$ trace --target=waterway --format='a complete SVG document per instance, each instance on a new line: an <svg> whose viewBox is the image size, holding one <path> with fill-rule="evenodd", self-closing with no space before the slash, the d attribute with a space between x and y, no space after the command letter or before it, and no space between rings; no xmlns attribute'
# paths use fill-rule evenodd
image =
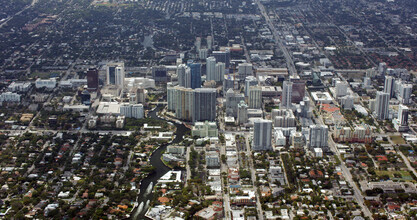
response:
<svg viewBox="0 0 417 220"><path fill-rule="evenodd" d="M161 160L162 153L166 148L170 144L178 143L182 141L185 132L189 129L182 124L178 124L174 123L176 127L175 138L171 143L163 144L158 149L154 151L150 158L150 164L155 167L155 171L142 180L140 188L140 192L138 196L138 208L133 212L132 219L138 220L141 219L146 219L145 214L149 206L150 201L152 201L153 197L152 189L156 184L159 179L170 170ZM157 114L163 107L163 105L158 105L153 111L149 112L148 117L159 120L167 121L158 117Z"/></svg>

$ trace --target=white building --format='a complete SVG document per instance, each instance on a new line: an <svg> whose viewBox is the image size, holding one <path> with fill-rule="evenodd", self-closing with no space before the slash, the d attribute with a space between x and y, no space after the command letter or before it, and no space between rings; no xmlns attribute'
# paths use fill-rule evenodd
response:
<svg viewBox="0 0 417 220"><path fill-rule="evenodd" d="M214 81L218 82L222 82L224 80L224 76L226 72L226 70L225 63L221 62L218 62L215 66L215 70Z"/></svg>
<svg viewBox="0 0 417 220"><path fill-rule="evenodd" d="M336 97L340 97L345 96L349 93L347 93L348 83L344 81L339 81L337 82L336 83L335 89L336 95L335 93Z"/></svg>
<svg viewBox="0 0 417 220"><path fill-rule="evenodd" d="M286 142L286 138L283 133L282 130L274 130L275 141L275 145L280 146L285 146Z"/></svg>
<svg viewBox="0 0 417 220"><path fill-rule="evenodd" d="M249 76L245 78L245 96L248 97L249 95L249 88L252 86L258 86L258 79L257 81L256 77L252 76Z"/></svg>
<svg viewBox="0 0 417 220"><path fill-rule="evenodd" d="M128 118L134 118L139 119L144 117L144 112L143 105L141 104L131 104L125 103L121 105L120 106L120 115L122 115Z"/></svg>
<svg viewBox="0 0 417 220"><path fill-rule="evenodd" d="M44 87L48 89L52 89L56 87L57 83L57 82L55 78L50 78L52 79L37 79L35 83L35 87L38 88L44 88Z"/></svg>
<svg viewBox="0 0 417 220"><path fill-rule="evenodd" d="M16 93L9 92L5 92L0 95L0 102L20 102L21 97L22 96Z"/></svg>
<svg viewBox="0 0 417 220"><path fill-rule="evenodd" d="M217 122L210 122L206 121L204 122L195 122L195 124L192 129L192 136L205 137L218 137L218 129L216 123Z"/></svg>
<svg viewBox="0 0 417 220"><path fill-rule="evenodd" d="M390 97L389 93L385 93L380 91L378 91L376 95L376 100L375 109L376 115L379 120L384 120L388 118L389 110L389 103Z"/></svg>
<svg viewBox="0 0 417 220"><path fill-rule="evenodd" d="M260 119L254 121L254 127L253 136L252 149L256 151L272 150L271 142L272 130L272 121L268 120Z"/></svg>
<svg viewBox="0 0 417 220"><path fill-rule="evenodd" d="M220 166L220 162L218 153L216 152L207 152L206 155L206 159L205 157L207 167L218 167Z"/></svg>
<svg viewBox="0 0 417 220"><path fill-rule="evenodd" d="M390 98L392 98L394 93L394 87L395 79L391 76L385 76L384 87L384 93L388 93Z"/></svg>
<svg viewBox="0 0 417 220"><path fill-rule="evenodd" d="M281 103L281 108L287 109L291 109L292 105L292 89L293 83L289 81L284 81L283 83L283 87Z"/></svg>
<svg viewBox="0 0 417 220"><path fill-rule="evenodd" d="M393 119L393 123L396 130L400 132L403 131L407 131L408 129L408 121L409 109L407 106L400 104L398 107L398 115L396 119Z"/></svg>
<svg viewBox="0 0 417 220"><path fill-rule="evenodd" d="M325 150L326 152L328 149L328 126L324 125L310 125L309 139L310 145L310 149L319 148L321 148Z"/></svg>
<svg viewBox="0 0 417 220"><path fill-rule="evenodd" d="M413 85L412 84L402 83L399 85L398 92L398 100L403 104L410 104L410 98L412 93L412 89Z"/></svg>
<svg viewBox="0 0 417 220"><path fill-rule="evenodd" d="M249 76L253 76L253 65L250 63L242 63L238 65L238 72L239 78L241 81L245 80L245 78Z"/></svg>
<svg viewBox="0 0 417 220"><path fill-rule="evenodd" d="M29 91L30 87L31 87L31 83L29 82L13 82L8 86L8 90L12 92L25 92Z"/></svg>
<svg viewBox="0 0 417 220"><path fill-rule="evenodd" d="M213 56L206 58L206 80L209 81L213 80L216 81L216 61L215 57L211 57Z"/></svg>
<svg viewBox="0 0 417 220"><path fill-rule="evenodd" d="M256 109L258 109L262 107L262 88L258 86L251 86L249 89L249 98L248 100L249 108Z"/></svg>

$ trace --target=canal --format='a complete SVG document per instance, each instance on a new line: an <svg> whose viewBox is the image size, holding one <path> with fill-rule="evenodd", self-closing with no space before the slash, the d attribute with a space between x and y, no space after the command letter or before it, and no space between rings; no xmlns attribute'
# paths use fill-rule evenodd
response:
<svg viewBox="0 0 417 220"><path fill-rule="evenodd" d="M140 188L140 192L138 198L138 207L133 213L132 219L145 219L145 214L153 197L152 189L160 178L170 170L161 160L162 153L168 145L178 143L182 141L184 135L189 129L182 124L178 124L174 123L176 127L175 138L172 142L161 145L158 149L154 151L150 158L150 164L155 168L155 172L152 173L142 180ZM148 113L148 117L158 120L167 121L157 116L157 112L159 112L163 107L163 105L157 105L157 107L152 111Z"/></svg>

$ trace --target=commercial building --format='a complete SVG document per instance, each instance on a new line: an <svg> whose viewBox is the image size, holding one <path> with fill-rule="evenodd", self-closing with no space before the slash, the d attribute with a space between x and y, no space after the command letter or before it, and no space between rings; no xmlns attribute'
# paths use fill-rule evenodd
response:
<svg viewBox="0 0 417 220"><path fill-rule="evenodd" d="M247 104L243 101L241 101L238 105L238 111L237 120L238 124L242 124L247 123L248 119L248 108Z"/></svg>
<svg viewBox="0 0 417 220"><path fill-rule="evenodd" d="M41 88L54 89L56 87L57 83L56 79L55 78L47 79L40 79L38 78L35 82L35 87L37 88Z"/></svg>
<svg viewBox="0 0 417 220"><path fill-rule="evenodd" d="M124 62L120 62L112 63L114 62L110 63L107 63L106 68L106 74L107 84L110 85L114 85L123 86L124 82L124 76L125 78L124 71Z"/></svg>
<svg viewBox="0 0 417 220"><path fill-rule="evenodd" d="M262 88L258 86L251 86L249 89L249 95L248 100L249 108L252 108L257 109L262 108Z"/></svg>
<svg viewBox="0 0 417 220"><path fill-rule="evenodd" d="M287 109L291 109L292 105L292 89L293 83L289 81L284 81L283 84L283 88L281 102L281 108Z"/></svg>
<svg viewBox="0 0 417 220"><path fill-rule="evenodd" d="M271 113L271 118L273 121L274 127L285 127L283 128L291 127L295 127L296 125L295 117L291 109L273 109Z"/></svg>
<svg viewBox="0 0 417 220"><path fill-rule="evenodd" d="M249 95L249 88L252 86L258 86L258 79L257 81L256 77L252 76L249 76L245 78L245 96L248 97Z"/></svg>
<svg viewBox="0 0 417 220"><path fill-rule="evenodd" d="M221 62L218 62L215 66L215 73L214 78L213 80L217 82L222 82L224 80L224 76L226 72L225 63Z"/></svg>
<svg viewBox="0 0 417 220"><path fill-rule="evenodd" d="M404 83L400 83L399 85L397 99L403 104L410 104L410 99L412 92L413 85L411 84Z"/></svg>
<svg viewBox="0 0 417 220"><path fill-rule="evenodd" d="M394 93L394 87L395 79L391 76L385 76L384 87L384 93L388 93L389 94L389 98L392 98Z"/></svg>
<svg viewBox="0 0 417 220"><path fill-rule="evenodd" d="M328 151L328 126L324 125L310 125L309 140L309 145L310 149L318 148L322 148L324 151Z"/></svg>
<svg viewBox="0 0 417 220"><path fill-rule="evenodd" d="M400 132L409 130L408 125L408 121L409 109L407 106L400 104L398 107L398 115L396 119L393 119L393 123L396 130Z"/></svg>
<svg viewBox="0 0 417 220"><path fill-rule="evenodd" d="M231 89L229 89L226 94L226 115L229 116L237 117L238 113L238 105L240 102L245 100L244 94L236 93Z"/></svg>
<svg viewBox="0 0 417 220"><path fill-rule="evenodd" d="M194 122L197 121L214 121L216 118L216 89L210 88L198 88L194 90L193 103L192 105L193 109L193 116L192 118Z"/></svg>
<svg viewBox="0 0 417 220"><path fill-rule="evenodd" d="M226 49L225 51L213 51L211 55L212 56L216 59L217 62L221 62L225 64L226 69L228 69L230 66L230 50Z"/></svg>
<svg viewBox="0 0 417 220"><path fill-rule="evenodd" d="M220 161L219 156L217 152L213 152L211 151L212 152L207 152L206 155L206 159L205 157L206 162L206 166L210 168L217 167L221 166L220 165Z"/></svg>
<svg viewBox="0 0 417 220"><path fill-rule="evenodd" d="M30 87L31 87L31 83L29 82L13 82L8 86L8 90L11 92L25 92L29 91Z"/></svg>
<svg viewBox="0 0 417 220"><path fill-rule="evenodd" d="M189 63L187 64L190 69L190 87L193 89L197 88L201 88L201 64L199 63Z"/></svg>
<svg viewBox="0 0 417 220"><path fill-rule="evenodd" d="M94 68L92 68L87 71L87 87L89 91L96 91L99 87L99 74L98 69Z"/></svg>
<svg viewBox="0 0 417 220"><path fill-rule="evenodd" d="M337 94L335 94L337 98L342 97L347 95L348 93L347 94L348 83L344 81L337 81L335 87L335 93Z"/></svg>
<svg viewBox="0 0 417 220"><path fill-rule="evenodd" d="M339 142L360 143L372 143L373 139L372 134L372 129L369 125L365 124L361 124L363 125L357 125L353 130L349 127L347 127L335 126L335 128L333 134L334 141Z"/></svg>
<svg viewBox="0 0 417 220"><path fill-rule="evenodd" d="M206 80L209 81L213 80L216 81L216 61L215 57L211 56L206 59Z"/></svg>
<svg viewBox="0 0 417 220"><path fill-rule="evenodd" d="M246 79L247 77L252 76L253 76L253 65L250 63L242 63L238 65L238 70L239 80L242 81Z"/></svg>
<svg viewBox="0 0 417 220"><path fill-rule="evenodd" d="M167 82L168 80L168 71L166 66L155 66L153 67L152 68L152 76L156 83L157 82Z"/></svg>
<svg viewBox="0 0 417 220"><path fill-rule="evenodd" d="M0 95L0 101L1 103L6 102L20 102L21 98L21 95L20 95L16 93L9 92L5 92Z"/></svg>
<svg viewBox="0 0 417 220"><path fill-rule="evenodd" d="M272 136L272 121L268 120L260 119L254 121L254 127L253 136L252 149L255 151L259 151L272 150L271 140Z"/></svg>
<svg viewBox="0 0 417 220"><path fill-rule="evenodd" d="M376 100L375 109L376 115L379 120L383 120L388 119L389 109L389 105L390 95L391 94L379 91L378 91L376 95Z"/></svg>
<svg viewBox="0 0 417 220"><path fill-rule="evenodd" d="M210 122L206 121L204 122L195 122L195 123L192 129L192 136L205 137L218 137L218 129L216 123L217 122Z"/></svg>

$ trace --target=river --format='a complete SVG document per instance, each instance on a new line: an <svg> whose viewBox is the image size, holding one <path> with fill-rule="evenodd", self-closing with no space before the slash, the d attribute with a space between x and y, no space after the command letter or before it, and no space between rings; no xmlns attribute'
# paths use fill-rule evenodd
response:
<svg viewBox="0 0 417 220"><path fill-rule="evenodd" d="M150 160L150 164L155 167L155 171L142 180L140 188L140 193L138 196L138 207L133 213L132 219L145 219L145 215L147 210L149 206L150 201L152 201L153 197L152 189L160 178L170 170L170 168L166 166L161 160L162 153L166 148L170 144L178 143L182 141L185 133L188 129L183 124L179 124L173 123L176 127L175 138L171 143L167 143L162 145L151 155ZM158 117L157 117L156 113L160 111L163 107L163 105L158 105L153 111L149 112L148 117L159 120L167 121Z"/></svg>

